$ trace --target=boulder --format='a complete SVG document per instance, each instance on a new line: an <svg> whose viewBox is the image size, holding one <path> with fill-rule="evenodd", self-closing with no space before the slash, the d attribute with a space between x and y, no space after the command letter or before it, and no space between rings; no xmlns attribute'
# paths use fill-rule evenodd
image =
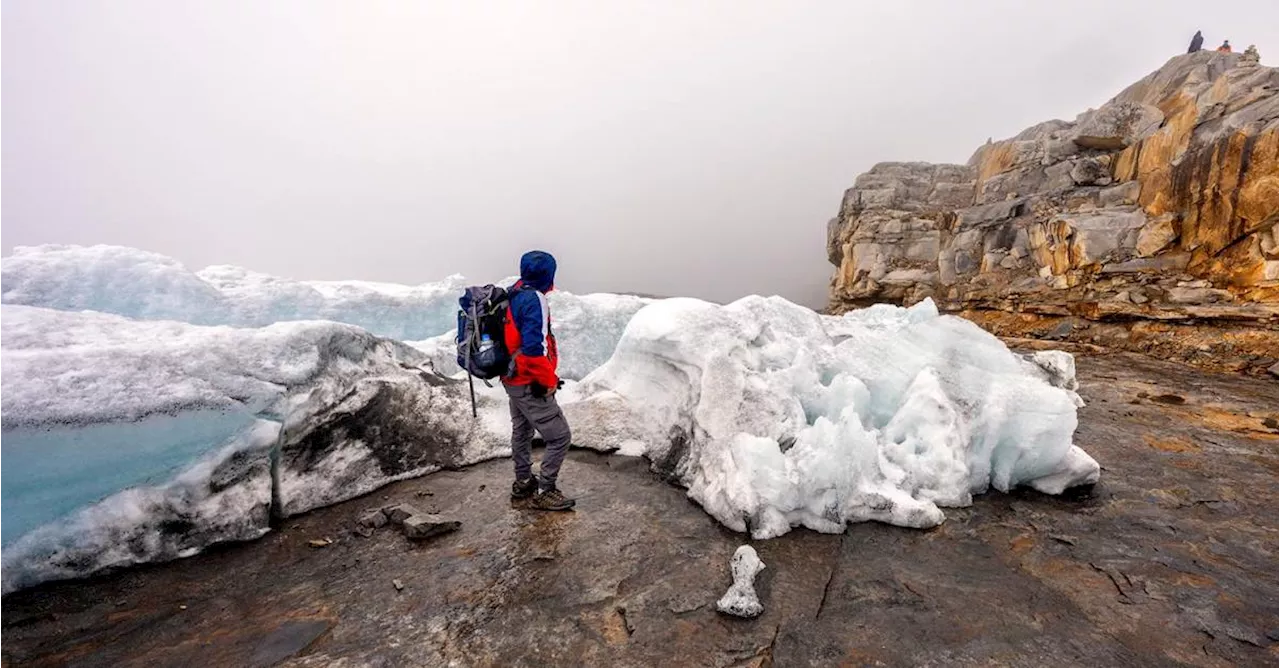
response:
<svg viewBox="0 0 1280 668"><path fill-rule="evenodd" d="M1138 236L1135 249L1141 257L1151 257L1170 246L1178 237L1178 231L1174 224L1174 216L1166 215L1153 219L1143 226Z"/></svg>
<svg viewBox="0 0 1280 668"><path fill-rule="evenodd" d="M1099 206L1106 207L1132 205L1137 204L1141 189L1141 184L1135 180L1118 184L1100 191L1098 195Z"/></svg>
<svg viewBox="0 0 1280 668"><path fill-rule="evenodd" d="M1164 113L1155 106L1133 102L1112 102L1087 115L1078 128L1073 142L1084 148L1110 151L1122 149L1138 142L1154 133L1164 121Z"/></svg>
<svg viewBox="0 0 1280 668"><path fill-rule="evenodd" d="M1112 181L1108 167L1099 158L1085 158L1077 161L1073 164L1069 174L1073 184L1082 186L1093 185L1108 186Z"/></svg>

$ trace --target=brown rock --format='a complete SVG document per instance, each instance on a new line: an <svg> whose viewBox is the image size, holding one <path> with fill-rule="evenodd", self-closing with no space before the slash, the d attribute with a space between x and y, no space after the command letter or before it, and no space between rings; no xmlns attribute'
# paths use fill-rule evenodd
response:
<svg viewBox="0 0 1280 668"><path fill-rule="evenodd" d="M1164 215L1149 221L1139 233L1135 249L1141 257L1151 257L1170 246L1178 237L1178 231L1174 224L1174 217L1170 215Z"/></svg>
<svg viewBox="0 0 1280 668"><path fill-rule="evenodd" d="M877 301L911 302L931 295L943 310L977 309L1072 314L1088 319L1123 316L1127 332L1143 321L1182 321L1198 317L1197 327L1258 327L1261 336L1238 337L1244 357L1274 357L1280 259L1278 121L1280 78L1275 67L1238 67L1241 55L1201 51L1174 58L1103 105L1073 121L1048 121L979 148L965 165L884 162L858 177L828 229L828 256L837 269L831 283L830 313ZM1143 336L1115 336L1128 348L1169 351ZM1210 282L1208 287L1168 290L1185 275ZM1128 299L1106 299L1124 292Z"/></svg>
<svg viewBox="0 0 1280 668"><path fill-rule="evenodd" d="M1084 148L1104 150L1118 150L1134 144L1152 134L1160 126L1164 119L1164 114L1159 108L1138 102L1128 101L1113 101L1095 112L1089 113L1080 124L1074 139L1075 143Z"/></svg>

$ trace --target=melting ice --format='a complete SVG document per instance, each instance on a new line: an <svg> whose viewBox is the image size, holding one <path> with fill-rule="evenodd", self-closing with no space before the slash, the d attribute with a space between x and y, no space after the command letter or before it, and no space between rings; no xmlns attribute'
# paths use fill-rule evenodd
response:
<svg viewBox="0 0 1280 668"><path fill-rule="evenodd" d="M502 390L479 386L480 418L471 419L466 386L453 363L454 311L461 278L414 287L352 282L294 282L228 266L190 272L169 258L136 250L102 246L21 248L3 262L2 367L4 591L113 566L187 556L217 541L253 538L268 530L271 513L285 516L368 492L390 481L509 454L509 424ZM1019 356L971 322L940 314L929 300L907 309L881 305L838 317L822 316L778 298L748 297L725 307L691 299L652 300L618 295L556 294L550 296L565 378L575 379L560 394L578 446L642 456L724 525L760 538L776 537L798 526L838 533L850 522L875 520L913 528L943 522L943 508L968 505L973 494L1027 485L1050 494L1098 480L1099 465L1072 442L1078 405L1072 357L1058 351Z"/></svg>

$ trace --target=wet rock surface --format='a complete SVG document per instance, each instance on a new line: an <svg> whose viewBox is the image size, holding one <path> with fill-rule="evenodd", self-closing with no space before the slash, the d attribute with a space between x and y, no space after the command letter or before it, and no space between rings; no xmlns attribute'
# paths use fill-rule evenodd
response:
<svg viewBox="0 0 1280 668"><path fill-rule="evenodd" d="M392 666L397 665L752 665L1275 665L1277 658L1277 388L1274 381L1210 374L1129 354L1097 354L1076 360L1084 399L1076 443L1092 452L1105 469L1097 486L1058 498L1026 492L983 495L930 532L859 523L840 536L795 531L779 539L758 542L725 530L639 460L574 451L560 480L579 501L574 513L538 513L507 500L509 461L495 461L394 484L362 498L295 517L259 541L223 547L189 559L139 568L78 582L50 583L3 598L5 665L149 666L176 665ZM397 531L354 532L367 509L408 502L463 522L460 530L415 543ZM753 620L725 617L714 608L728 581L730 557L746 541L769 566L754 582L766 611ZM307 541L332 537L326 549L311 549Z"/></svg>

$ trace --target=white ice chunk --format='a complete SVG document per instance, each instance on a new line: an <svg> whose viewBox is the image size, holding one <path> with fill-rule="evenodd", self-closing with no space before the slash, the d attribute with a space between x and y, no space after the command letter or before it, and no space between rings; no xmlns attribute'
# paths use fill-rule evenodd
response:
<svg viewBox="0 0 1280 668"><path fill-rule="evenodd" d="M689 496L726 526L761 539L780 535L799 525L826 532L840 532L848 522L873 520L911 527L930 527L944 521L942 508L969 505L972 494L1026 484L1049 491L1097 481L1097 463L1072 444L1078 396L1065 386L1069 363L1059 355L1042 358L1058 371L1052 377L967 320L940 314L929 299L908 309L881 305L839 317L824 317L778 298L749 297L724 307L692 299L667 299L644 307L628 324L612 358L585 378L565 406L578 443L587 439L643 451L656 470L687 487Z"/></svg>
<svg viewBox="0 0 1280 668"><path fill-rule="evenodd" d="M1078 390L1074 356L1064 351L1053 350L1035 351L1030 356L1031 361L1041 368L1047 375L1047 379L1052 385L1073 391Z"/></svg>
<svg viewBox="0 0 1280 668"><path fill-rule="evenodd" d="M723 596L717 603L717 608L720 612L740 617L751 618L759 616L763 611L763 607L754 589L754 581L759 572L766 568L754 549L748 545L741 545L735 552L730 562L733 583Z"/></svg>
<svg viewBox="0 0 1280 668"><path fill-rule="evenodd" d="M1073 355L1064 351L1049 350L1034 352L1026 358L1050 385L1070 391L1074 402L1077 407L1082 407L1086 404L1076 392L1079 387L1076 377L1075 361Z"/></svg>
<svg viewBox="0 0 1280 668"><path fill-rule="evenodd" d="M1068 488L1081 485L1095 484L1100 478L1100 466L1094 459L1077 446L1073 445L1061 465L1061 470L1050 475L1028 481L1028 485L1043 493L1056 495L1062 493Z"/></svg>

